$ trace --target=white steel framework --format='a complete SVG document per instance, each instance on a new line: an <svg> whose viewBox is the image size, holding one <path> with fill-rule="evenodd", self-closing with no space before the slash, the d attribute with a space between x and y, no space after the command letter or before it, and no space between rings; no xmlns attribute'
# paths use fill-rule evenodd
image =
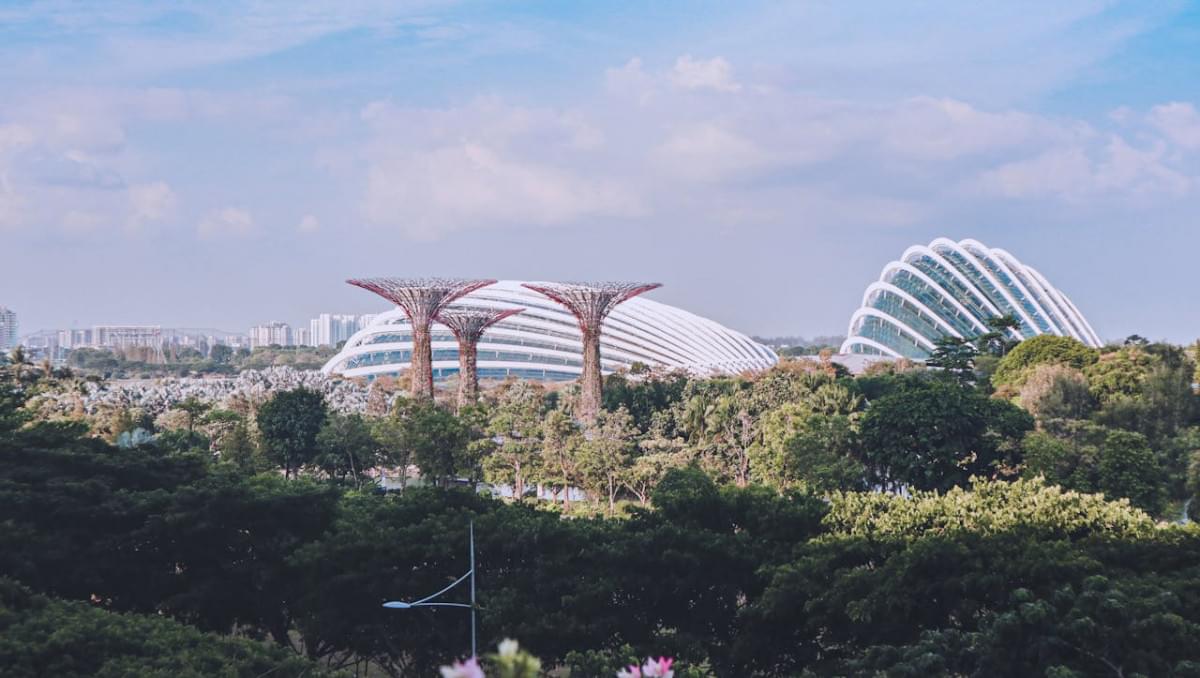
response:
<svg viewBox="0 0 1200 678"><path fill-rule="evenodd" d="M859 309L852 314L842 352L922 360L929 357L937 340L943 337L968 338L987 332L987 319L1012 314L1021 324L1010 332L1016 340L1046 333L1073 337L1090 346L1099 347L1103 342L1071 301L1036 270L1021 263L1014 255L1002 249L990 248L971 238L957 242L939 237L928 245L908 247L899 260L885 265L878 281L868 286Z"/></svg>
<svg viewBox="0 0 1200 678"><path fill-rule="evenodd" d="M636 297L614 308L605 320L601 339L601 367L604 374L627 368L639 363L652 367L681 369L697 375L728 374L769 368L779 360L773 350L713 321L644 297ZM578 380L582 372L582 335L576 318L566 308L523 285L523 281L501 281L461 297L449 305L449 309L499 311L524 308L523 313L504 318L489 328L478 343L477 366L480 380L514 377L546 381ZM412 351L412 332L404 311L398 308L380 314L365 328L356 333L323 368L324 373L356 377L395 375L408 370ZM450 330L434 320L431 331L433 377L440 380L458 374L458 342Z"/></svg>

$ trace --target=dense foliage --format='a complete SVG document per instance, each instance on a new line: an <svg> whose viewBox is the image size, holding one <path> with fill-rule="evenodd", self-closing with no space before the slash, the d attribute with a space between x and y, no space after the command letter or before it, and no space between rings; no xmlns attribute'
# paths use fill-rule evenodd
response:
<svg viewBox="0 0 1200 678"><path fill-rule="evenodd" d="M0 578L0 652L17 666L52 666L61 673L183 673L190 661L217 675L297 674L306 666L427 676L468 647L465 612L458 609L387 610L383 600L413 600L444 587L467 570L466 525L475 523L482 648L513 636L546 663L582 675L612 675L615 664L651 654L676 655L692 675L1125 675L1200 676L1200 528L1171 524L1200 484L1200 408L1193 388L1195 357L1180 348L1136 342L1106 349L1085 365L1028 355L1074 355L1078 347L1023 352L994 338L947 348L942 371L892 363L853 379L827 363L788 363L756 377L697 379L675 374L628 374L607 380L604 413L586 425L571 417L574 392L514 381L489 390L481 405L457 411L392 395L365 416L330 412L319 394L299 388L258 405L183 401L156 419L132 409L96 417L45 418L24 405L40 390L62 388L68 378L21 365L0 367ZM72 656L95 653L92 667L47 663L62 641L49 627L106 629ZM996 391L982 364L991 349L998 364L1019 373ZM500 487L502 499L469 489L481 479ZM375 491L380 474L396 492Z"/></svg>

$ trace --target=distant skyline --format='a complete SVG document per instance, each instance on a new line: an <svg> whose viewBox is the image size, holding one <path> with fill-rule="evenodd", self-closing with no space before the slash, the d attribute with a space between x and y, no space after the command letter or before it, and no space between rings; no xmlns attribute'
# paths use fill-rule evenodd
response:
<svg viewBox="0 0 1200 678"><path fill-rule="evenodd" d="M22 332L116 322L244 331L269 319L298 323L318 312L375 313L387 306L343 280L376 275L490 277L500 279L632 279L664 282L651 297L759 336L842 334L867 285L907 247L939 237L975 238L1012 252L1068 294L1106 340L1133 334L1188 343L1200 335L1193 273L1200 242L1200 6L1193 2L829 3L419 2L0 2L0 303L19 314Z"/></svg>

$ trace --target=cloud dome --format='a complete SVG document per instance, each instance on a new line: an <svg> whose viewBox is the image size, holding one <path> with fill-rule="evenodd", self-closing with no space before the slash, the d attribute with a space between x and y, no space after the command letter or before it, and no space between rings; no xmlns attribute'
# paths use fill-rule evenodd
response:
<svg viewBox="0 0 1200 678"><path fill-rule="evenodd" d="M1050 284L1040 272L1022 263L1004 249L990 248L975 240L968 239L957 242L941 237L926 246L912 246L896 261L886 264L878 280L867 287L860 308L852 315L842 352L922 360L929 357L937 339L948 336L968 339L988 331L987 318L1011 314L1021 325L1009 332L1016 340L1047 333L1075 338L1096 348L1103 344L1094 330L1068 297Z"/></svg>

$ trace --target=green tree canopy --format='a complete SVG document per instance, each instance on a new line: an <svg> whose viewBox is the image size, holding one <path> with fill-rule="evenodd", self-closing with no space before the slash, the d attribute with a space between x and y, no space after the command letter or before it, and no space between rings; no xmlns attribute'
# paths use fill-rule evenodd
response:
<svg viewBox="0 0 1200 678"><path fill-rule="evenodd" d="M992 377L993 383L998 386L1007 385L1018 387L1023 384L1031 367L1042 364L1059 364L1079 369L1083 369L1095 363L1099 357L1099 352L1073 338L1048 334L1042 334L1023 341L1005 355L1000 361Z"/></svg>
<svg viewBox="0 0 1200 678"><path fill-rule="evenodd" d="M1033 426L1032 416L1008 402L989 398L969 386L942 378L904 378L888 393L871 403L861 420L862 458L874 482L887 487L907 486L916 489L943 489L965 484L972 475L992 476L1016 464L1021 436Z"/></svg>
<svg viewBox="0 0 1200 678"><path fill-rule="evenodd" d="M267 457L284 469L286 475L291 476L301 467L313 461L317 453L317 436L325 422L328 413L323 396L315 391L301 388L277 393L259 409L256 420Z"/></svg>

